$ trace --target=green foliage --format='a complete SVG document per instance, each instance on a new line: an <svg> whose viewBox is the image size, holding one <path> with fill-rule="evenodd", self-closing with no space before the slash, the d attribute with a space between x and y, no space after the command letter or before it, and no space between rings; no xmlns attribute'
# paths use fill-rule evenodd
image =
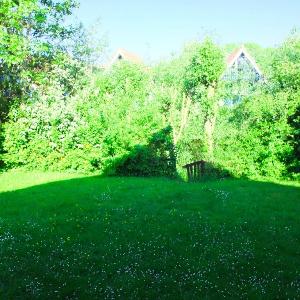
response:
<svg viewBox="0 0 300 300"><path fill-rule="evenodd" d="M199 44L192 57L191 60L186 68L186 71L184 81L184 87L186 94L192 97L196 101L200 101L205 93L209 87L215 87L217 84L224 69L224 59L220 48L215 45L211 40L206 40L201 44Z"/></svg>
<svg viewBox="0 0 300 300"><path fill-rule="evenodd" d="M109 174L116 172L123 175L175 175L175 152L177 173L183 176L182 166L193 161L203 159L237 176L298 177L299 163L300 38L296 31L278 48L264 49L254 44L245 44L249 51L257 60L264 72L264 80L259 83L240 79L230 83L221 80L224 73L225 61L222 49L209 39L188 45L180 55L149 68L124 62L117 63L105 71L92 66L97 51L102 49L103 44L94 43L81 26L67 25L66 19L77 5L76 1L70 0L51 1L37 0L11 1L3 0L0 7L0 120L1 127L0 140L0 154L7 167L25 166L32 169L62 170L69 169L85 172L97 172ZM220 106L226 99L237 99L229 105ZM225 51L236 46L228 45ZM173 128L168 133L165 128Z"/></svg>
<svg viewBox="0 0 300 300"><path fill-rule="evenodd" d="M67 16L71 15L72 11L77 5L76 1L70 0L53 1L35 0L26 0L20 1L2 0L0 8L0 122L5 121L10 107L14 102L19 103L31 97L32 91L34 87L44 85L48 75L60 57L73 52L80 39L79 28L75 26L67 26L65 20Z"/></svg>
<svg viewBox="0 0 300 300"><path fill-rule="evenodd" d="M288 118L288 124L289 124L291 128L291 132L289 137L289 141L293 150L290 154L289 158L289 171L293 172L298 178L299 180L300 174L300 122L300 103L299 105L300 100L298 100L298 106L296 109L295 113L291 114Z"/></svg>
<svg viewBox="0 0 300 300"><path fill-rule="evenodd" d="M7 152L4 157L6 163L10 166L26 165L31 168L56 169L72 169L86 172L97 171L104 172L123 157L131 153L136 145L142 145L146 144L150 136L162 127L158 104L149 98L149 89L150 85L147 73L139 66L122 63L109 71L92 74L85 73L84 81L88 80L91 84L81 91L77 90L77 94L66 98L59 82L54 82L51 90L36 95L37 98L30 103L19 106L11 110L10 121L5 124L6 138L3 146Z"/></svg>
<svg viewBox="0 0 300 300"><path fill-rule="evenodd" d="M289 124L290 128L289 134L287 139L292 149L287 158L288 166L288 170L294 177L299 179L300 169L300 134L299 136L300 128L299 114L300 100L300 35L298 31L294 31L277 51L272 62L273 71L272 74L273 88L276 93L284 93L288 98L288 103L289 111L287 119L287 123Z"/></svg>
<svg viewBox="0 0 300 300"><path fill-rule="evenodd" d="M121 162L117 164L116 174L120 175L141 176L165 176L174 177L176 173L176 157L175 150L172 137L172 127L167 127L156 133L150 138L148 144L143 146L139 145L135 146L131 153L126 157L121 159Z"/></svg>
<svg viewBox="0 0 300 300"><path fill-rule="evenodd" d="M278 88L280 89L296 91L299 90L300 84L300 33L296 31L290 36L276 52L273 59L272 64L272 79Z"/></svg>
<svg viewBox="0 0 300 300"><path fill-rule="evenodd" d="M250 87L238 103L233 106L223 106L217 121L217 128L215 134L216 145L215 150L215 158L226 168L236 175L241 176L255 177L264 176L276 178L283 177L290 177L295 178L299 177L299 161L298 156L299 138L299 123L297 119L297 108L300 102L298 81L300 56L298 55L300 42L299 35L293 34L278 49L273 49L268 61L268 71L262 84L255 84ZM237 86L230 87L232 92Z"/></svg>
<svg viewBox="0 0 300 300"><path fill-rule="evenodd" d="M250 176L254 177L261 176L273 177L277 178L286 175L286 157L290 153L291 149L287 139L290 129L287 123L288 107L288 98L282 94L274 97L263 92L244 100L233 108L222 107L216 131L216 158L220 163L234 174L240 176Z"/></svg>
<svg viewBox="0 0 300 300"><path fill-rule="evenodd" d="M3 159L2 155L3 157L3 143L5 138L3 129L1 123L0 126L0 171L4 164Z"/></svg>

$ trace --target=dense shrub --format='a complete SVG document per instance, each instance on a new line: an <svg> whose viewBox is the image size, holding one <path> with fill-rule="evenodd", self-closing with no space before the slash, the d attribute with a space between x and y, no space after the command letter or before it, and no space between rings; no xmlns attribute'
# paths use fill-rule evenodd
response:
<svg viewBox="0 0 300 300"><path fill-rule="evenodd" d="M291 155L292 147L288 140L291 133L291 128L287 121L289 115L295 104L286 93L279 93L275 95L261 91L244 99L241 103L231 107L224 106L221 110L215 134L216 145L215 150L215 156L216 160L233 173L239 176L265 176L277 178L288 175L288 163L287 158Z"/></svg>
<svg viewBox="0 0 300 300"><path fill-rule="evenodd" d="M135 146L129 155L121 159L116 168L116 174L122 175L141 176L169 176L174 177L176 173L176 157L175 150L171 133L172 133L172 127L167 127L152 135L149 141L146 145L139 145Z"/></svg>
<svg viewBox="0 0 300 300"><path fill-rule="evenodd" d="M184 176L183 165L198 160L207 160L216 174L230 174L237 176L299 177L299 114L300 92L299 85L300 37L294 34L280 47L266 50L251 43L251 52L257 54L265 72L265 79L259 83L239 81L226 84L221 80L224 69L224 51L210 40L189 45L179 56L150 68L124 62L117 63L107 70L90 67L83 58L85 47L75 50L75 46L68 52L64 46L51 52L51 38L47 43L47 55L38 58L37 65L24 67L24 60L30 53L24 48L24 57L19 61L16 55L0 57L2 68L0 72L0 112L4 121L0 134L0 159L9 167L21 166L51 170L71 170L109 174L144 176L173 176L177 173ZM6 1L5 12L10 14L15 8ZM2 76L2 72L11 74L13 79L10 83ZM219 105L229 98L237 100L228 105ZM4 96L9 84L13 92L9 97ZM83 41L78 39L73 42L79 44ZM22 36L22 30L16 34ZM6 26L14 26L8 22Z"/></svg>
<svg viewBox="0 0 300 300"><path fill-rule="evenodd" d="M300 178L300 104L298 100L298 105L294 113L290 115L288 119L288 123L291 127L291 133L289 137L289 141L291 145L292 149L292 151L287 159L289 163L289 172L291 172L295 177L297 176L299 180Z"/></svg>
<svg viewBox="0 0 300 300"><path fill-rule="evenodd" d="M3 153L4 151L3 148L4 137L5 139L3 129L1 125L0 126L0 170L3 166L4 168Z"/></svg>
<svg viewBox="0 0 300 300"><path fill-rule="evenodd" d="M10 114L10 121L4 125L6 139L4 143L5 152L4 159L7 165L11 167L20 166L26 166L30 168L57 169L70 169L87 172L96 171L104 172L118 159L130 153L136 145L145 144L151 135L162 127L158 105L149 96L148 86L149 82L147 73L142 67L123 63L106 72L100 71L95 74L86 73L91 84L74 96L65 97L60 84L55 84L51 93L37 92L30 102L12 108Z"/></svg>

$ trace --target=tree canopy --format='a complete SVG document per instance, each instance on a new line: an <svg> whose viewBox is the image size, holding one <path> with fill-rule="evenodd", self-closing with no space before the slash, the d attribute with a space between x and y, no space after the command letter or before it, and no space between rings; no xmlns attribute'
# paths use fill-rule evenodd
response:
<svg viewBox="0 0 300 300"><path fill-rule="evenodd" d="M174 175L174 165L179 174L183 174L182 165L200 159L208 160L219 168L235 176L259 176L299 178L300 37L296 31L278 47L265 49L249 42L246 47L262 68L265 77L259 82L238 82L225 83L222 77L226 66L225 57L236 45L221 46L208 39L190 44L178 56L150 67L128 62L118 62L108 70L92 64L93 50L90 46L85 29L81 25L65 22L79 3L71 0L24 0L20 1L2 0L0 10L0 149L2 160L6 167L24 166L28 168L40 168L56 170L71 169L79 171L129 175ZM239 101L225 102L238 97Z"/></svg>

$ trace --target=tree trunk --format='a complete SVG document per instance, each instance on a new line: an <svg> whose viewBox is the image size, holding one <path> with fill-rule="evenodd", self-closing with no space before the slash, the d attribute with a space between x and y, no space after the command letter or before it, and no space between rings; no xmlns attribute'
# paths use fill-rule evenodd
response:
<svg viewBox="0 0 300 300"><path fill-rule="evenodd" d="M211 112L208 112L206 120L204 126L205 138L207 146L207 159L209 160L213 160L214 145L214 141L213 136L215 127L216 119L218 108L218 104L217 102L213 103L213 104ZM215 97L215 89L213 86L208 88L208 100L209 100L213 101L214 95Z"/></svg>
<svg viewBox="0 0 300 300"><path fill-rule="evenodd" d="M177 143L180 139L187 124L190 111L191 99L188 97L183 97L182 102L181 115L180 126L178 131L176 135L174 132L174 144L176 145Z"/></svg>

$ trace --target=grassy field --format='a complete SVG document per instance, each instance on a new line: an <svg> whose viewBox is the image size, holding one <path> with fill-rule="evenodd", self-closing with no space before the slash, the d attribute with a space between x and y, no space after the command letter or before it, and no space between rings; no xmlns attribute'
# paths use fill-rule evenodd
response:
<svg viewBox="0 0 300 300"><path fill-rule="evenodd" d="M300 185L238 180L226 180L192 184L163 179L82 177L64 174L13 171L0 174L0 299L220 299L224 298L239 299L300 299Z"/></svg>

